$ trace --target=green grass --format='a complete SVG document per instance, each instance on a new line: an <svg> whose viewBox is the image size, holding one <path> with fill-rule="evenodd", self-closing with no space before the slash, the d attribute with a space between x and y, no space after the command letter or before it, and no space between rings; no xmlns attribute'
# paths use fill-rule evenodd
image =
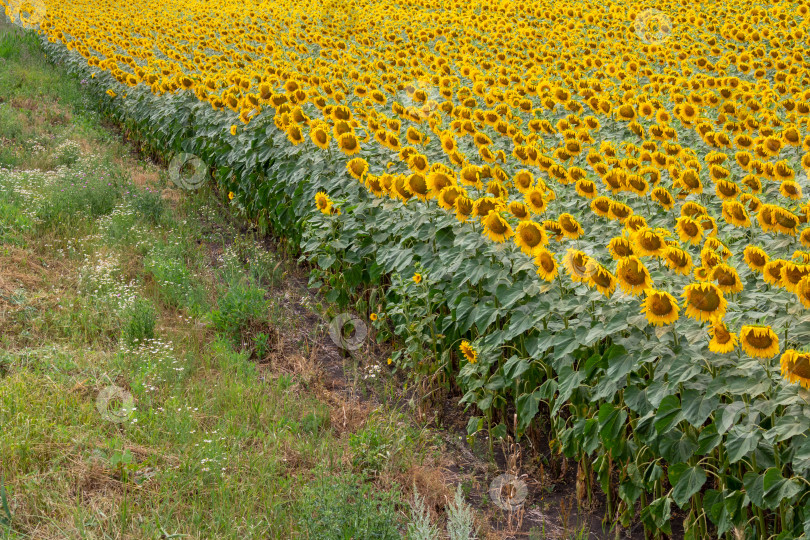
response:
<svg viewBox="0 0 810 540"><path fill-rule="evenodd" d="M398 481L414 465L427 466L439 457L434 438L393 408L370 415L350 399L327 392L307 342L314 331L279 301L285 296L304 294L284 281L291 265L230 225L210 189L171 204L159 195L168 184L163 173L146 164L134 162L89 109L79 83L45 62L34 38L0 23L0 136L9 142L0 153L0 439L0 538L397 538L407 529L405 494ZM134 170L149 172L150 182L134 182ZM273 357L270 368L260 366L254 358ZM135 410L122 409L131 394Z"/></svg>

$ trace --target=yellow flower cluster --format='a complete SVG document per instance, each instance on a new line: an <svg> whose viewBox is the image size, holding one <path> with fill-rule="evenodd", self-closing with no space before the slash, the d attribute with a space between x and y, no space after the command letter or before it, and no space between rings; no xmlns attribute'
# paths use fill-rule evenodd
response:
<svg viewBox="0 0 810 540"><path fill-rule="evenodd" d="M609 297L617 290L642 297L641 310L652 324L671 324L682 314L710 325L710 349L723 354L739 344L751 355L771 357L778 353L778 339L769 328L743 326L737 336L723 324L729 296L744 291L740 271L762 274L758 289L783 288L810 308L810 251L810 203L807 198L810 158L810 39L806 33L810 12L807 2L659 2L652 18L641 1L609 4L580 0L509 2L404 0L394 4L370 0L349 0L320 4L285 1L208 3L197 0L170 0L159 4L80 0L64 3L50 2L42 30L127 86L148 85L154 93L190 92L247 126L266 107L292 145L313 144L313 150L337 148L347 157L347 170L375 196L438 205L461 221L471 221L495 242L511 241L535 261L540 278L554 281L561 265L573 281L584 283ZM675 276L692 276L692 282L673 295L652 281L649 264L660 266ZM765 251L775 239L790 239L797 249L790 260ZM319 193L316 204L323 213L335 213L326 193Z"/></svg>

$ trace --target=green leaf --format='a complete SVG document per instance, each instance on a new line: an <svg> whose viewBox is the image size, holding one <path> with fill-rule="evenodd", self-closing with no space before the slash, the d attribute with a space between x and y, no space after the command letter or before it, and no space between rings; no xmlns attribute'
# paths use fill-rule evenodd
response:
<svg viewBox="0 0 810 540"><path fill-rule="evenodd" d="M683 411L684 418L691 424L696 427L702 426L710 415L716 409L720 402L719 397L715 396L709 397L704 397L702 393L696 390L685 390L682 395Z"/></svg>
<svg viewBox="0 0 810 540"><path fill-rule="evenodd" d="M660 529L667 534L671 533L670 525L671 509L671 504L672 500L669 496L664 496L653 501L647 506L642 509L641 514L642 520L647 524L650 529Z"/></svg>
<svg viewBox="0 0 810 540"><path fill-rule="evenodd" d="M752 426L741 426L737 425L728 433L726 443L727 456L730 463L735 463L752 452L757 447L761 434Z"/></svg>
<svg viewBox="0 0 810 540"><path fill-rule="evenodd" d="M672 494L672 498L682 510L688 504L692 496L699 491L707 480L707 476L704 470L698 466L689 466L684 463L679 463L669 467L668 474L670 483L673 487Z"/></svg>
<svg viewBox="0 0 810 540"><path fill-rule="evenodd" d="M705 455L712 451L722 440L722 436L718 433L716 425L713 423L701 430L698 440L698 447L696 451L697 455Z"/></svg>
<svg viewBox="0 0 810 540"><path fill-rule="evenodd" d="M669 429L672 425L680 420L682 416L681 405L679 398L674 395L669 395L662 400L657 411L654 423L657 432L662 433Z"/></svg>
<svg viewBox="0 0 810 540"><path fill-rule="evenodd" d="M688 432L683 432L676 427L663 434L659 441L659 451L662 457L670 463L675 463L684 462L693 456L698 447L698 443L694 436Z"/></svg>
<svg viewBox="0 0 810 540"><path fill-rule="evenodd" d="M600 407L598 414L599 427L599 435L607 449L612 450L616 448L620 441L620 437L628 414L623 409L619 409L608 403L603 403Z"/></svg>
<svg viewBox="0 0 810 540"><path fill-rule="evenodd" d="M726 492L721 492L713 489L709 489L704 493L703 506L706 514L717 529L717 535L720 537L731 528L732 524L731 516L726 507Z"/></svg>
<svg viewBox="0 0 810 540"><path fill-rule="evenodd" d="M516 399L516 407L520 429L524 429L529 426L532 420L537 414L539 408L539 404L541 400L538 390L533 392L523 394Z"/></svg>

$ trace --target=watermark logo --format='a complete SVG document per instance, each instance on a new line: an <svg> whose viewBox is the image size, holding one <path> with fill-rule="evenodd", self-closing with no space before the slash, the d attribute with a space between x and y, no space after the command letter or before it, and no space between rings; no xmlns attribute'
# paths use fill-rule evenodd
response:
<svg viewBox="0 0 810 540"><path fill-rule="evenodd" d="M359 318L347 313L342 313L333 318L329 325L329 335L333 342L339 347L345 350L353 351L359 349L366 338L368 334L368 329L366 324Z"/></svg>
<svg viewBox="0 0 810 540"><path fill-rule="evenodd" d="M648 44L658 44L667 40L672 32L672 21L667 15L659 10L651 8L643 11L636 16L633 26L635 33L640 40Z"/></svg>
<svg viewBox="0 0 810 540"><path fill-rule="evenodd" d="M423 78L424 79L414 80L409 82L404 85L403 89L398 92L397 97L400 104L404 107L407 116L418 121L424 121L439 110L439 102L443 99L429 79Z"/></svg>
<svg viewBox="0 0 810 540"><path fill-rule="evenodd" d="M135 408L133 396L128 391L118 386L112 385L104 388L97 397L96 402L96 408L105 420L115 423L122 423L130 419L134 415Z"/></svg>
<svg viewBox="0 0 810 540"><path fill-rule="evenodd" d="M12 22L26 29L31 29L37 27L44 19L46 15L46 7L43 0L11 0L6 9L6 12Z"/></svg>
<svg viewBox="0 0 810 540"><path fill-rule="evenodd" d="M207 179L208 168L204 161L192 154L186 153L179 153L174 156L170 162L168 170L170 178L174 184L183 189L191 190L198 189Z"/></svg>
<svg viewBox="0 0 810 540"><path fill-rule="evenodd" d="M511 474L502 474L494 479L490 485L488 492L491 501L500 508L507 511L512 512L519 510L523 505L527 497L528 491L526 484L519 478Z"/></svg>

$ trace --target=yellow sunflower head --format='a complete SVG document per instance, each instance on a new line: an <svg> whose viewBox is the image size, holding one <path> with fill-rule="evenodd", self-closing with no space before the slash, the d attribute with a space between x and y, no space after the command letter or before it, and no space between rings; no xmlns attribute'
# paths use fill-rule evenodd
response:
<svg viewBox="0 0 810 540"><path fill-rule="evenodd" d="M740 342L743 349L749 356L766 359L771 358L779 353L779 340L777 335L770 326L753 326L747 325L742 327L740 334Z"/></svg>

